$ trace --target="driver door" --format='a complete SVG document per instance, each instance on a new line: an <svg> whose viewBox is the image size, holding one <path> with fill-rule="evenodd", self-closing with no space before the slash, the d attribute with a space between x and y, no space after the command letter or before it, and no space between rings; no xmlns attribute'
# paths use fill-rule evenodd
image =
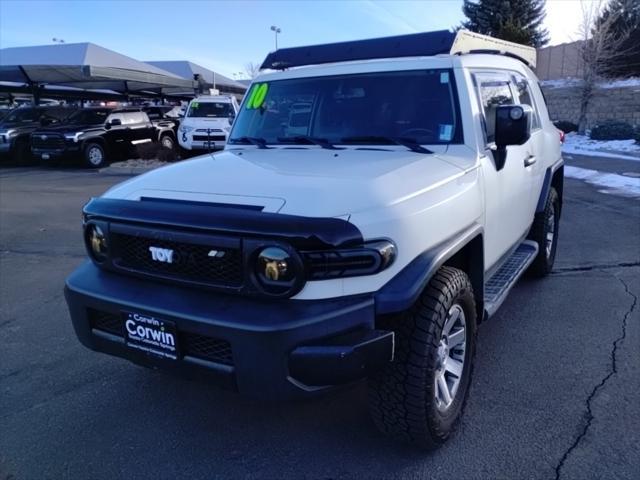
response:
<svg viewBox="0 0 640 480"><path fill-rule="evenodd" d="M127 126L125 125L124 116L122 113L112 113L107 118L106 123L108 126L105 135L107 141L108 147L120 153L125 153L128 149L129 143L130 141Z"/></svg>
<svg viewBox="0 0 640 480"><path fill-rule="evenodd" d="M532 216L530 211L532 178L532 171L524 164L529 155L530 141L523 145L507 147L506 160L503 167L499 169L496 157L494 138L497 105L515 104L512 76L504 72L475 72L473 76L477 94L483 116L482 120L486 144L485 155L482 159L483 173L485 184L485 266L488 271L500 262L523 238L527 233L532 221Z"/></svg>

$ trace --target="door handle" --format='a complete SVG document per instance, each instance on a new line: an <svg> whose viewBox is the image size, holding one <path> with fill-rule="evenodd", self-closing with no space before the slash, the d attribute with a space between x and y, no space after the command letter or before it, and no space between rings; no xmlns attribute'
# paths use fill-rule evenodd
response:
<svg viewBox="0 0 640 480"><path fill-rule="evenodd" d="M527 167L532 165L536 163L537 160L535 156L531 155L529 155L524 161L524 166Z"/></svg>

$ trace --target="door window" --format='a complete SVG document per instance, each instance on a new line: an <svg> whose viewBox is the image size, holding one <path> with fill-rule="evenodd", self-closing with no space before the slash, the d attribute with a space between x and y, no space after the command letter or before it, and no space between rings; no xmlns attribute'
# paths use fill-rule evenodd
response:
<svg viewBox="0 0 640 480"><path fill-rule="evenodd" d="M140 114L136 112L129 112L131 113L126 113L122 116L124 117L123 124L128 125L130 125L144 123L141 119L142 118Z"/></svg>
<svg viewBox="0 0 640 480"><path fill-rule="evenodd" d="M519 104L528 105L533 109L532 122L532 130L541 128L541 125L538 112L532 93L530 85L525 77L518 73L514 73L513 78L516 89L519 99Z"/></svg>
<svg viewBox="0 0 640 480"><path fill-rule="evenodd" d="M124 121L123 114L118 113L116 114L111 114L107 119L106 123L110 123L114 121L112 120L120 120L121 124L122 124L126 123Z"/></svg>
<svg viewBox="0 0 640 480"><path fill-rule="evenodd" d="M487 143L492 143L495 139L495 133L496 111L498 106L514 104L514 100L510 85L509 77L505 75L495 74L475 74L475 78L482 109L483 109Z"/></svg>

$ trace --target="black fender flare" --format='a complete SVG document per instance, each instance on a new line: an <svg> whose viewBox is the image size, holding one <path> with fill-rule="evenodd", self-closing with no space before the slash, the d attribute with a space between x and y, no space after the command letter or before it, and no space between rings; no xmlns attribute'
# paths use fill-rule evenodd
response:
<svg viewBox="0 0 640 480"><path fill-rule="evenodd" d="M80 150L83 155L87 145L91 143L95 143L100 145L105 151L105 153L108 153L109 147L108 149L107 143L103 137L99 136L96 136L88 138L81 140Z"/></svg>
<svg viewBox="0 0 640 480"><path fill-rule="evenodd" d="M162 128L164 129L159 129L158 134L156 141L160 142L161 138L166 135L170 136L176 142L177 138L173 129L169 128Z"/></svg>
<svg viewBox="0 0 640 480"><path fill-rule="evenodd" d="M564 162L561 157L558 161L551 166L547 168L539 197L536 208L536 213L542 212L544 210L549 192L552 185L554 176L557 171L564 166ZM563 192L559 192L560 194Z"/></svg>
<svg viewBox="0 0 640 480"><path fill-rule="evenodd" d="M380 289L375 294L376 315L382 315L404 311L414 304L434 274L441 267L458 252L475 240L482 237L484 232L482 225L474 222L471 226L419 255ZM476 298L481 304L484 296L484 253L481 248L482 261L479 275L474 275L476 281L472 281Z"/></svg>

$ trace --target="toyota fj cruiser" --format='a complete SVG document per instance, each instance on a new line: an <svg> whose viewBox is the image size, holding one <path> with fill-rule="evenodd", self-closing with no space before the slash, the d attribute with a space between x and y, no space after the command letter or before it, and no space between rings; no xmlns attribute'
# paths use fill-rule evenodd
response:
<svg viewBox="0 0 640 480"><path fill-rule="evenodd" d="M324 393L337 385L368 377L371 416L381 431L431 449L445 442L461 414L470 385L478 324L496 311L517 279L526 271L541 276L551 272L556 252L563 191L563 170L559 134L550 121L541 90L529 66L535 63L535 50L463 31L454 34L445 31L355 42L278 50L268 55L262 67L273 71L259 75L246 95L224 151L157 170L128 181L91 200L84 208L84 238L90 259L67 278L66 295L77 337L89 348L151 366L217 379L244 394L271 400Z"/></svg>
<svg viewBox="0 0 640 480"><path fill-rule="evenodd" d="M177 123L169 119L159 119L151 120L145 112L135 108L117 110L106 108L86 108L77 111L63 122L57 125L36 130L31 134L31 150L34 156L46 163L57 159L78 157L84 161L85 166L92 168L102 167L116 155L130 154L135 146L143 143L160 142L164 148L175 149L175 131Z"/></svg>

